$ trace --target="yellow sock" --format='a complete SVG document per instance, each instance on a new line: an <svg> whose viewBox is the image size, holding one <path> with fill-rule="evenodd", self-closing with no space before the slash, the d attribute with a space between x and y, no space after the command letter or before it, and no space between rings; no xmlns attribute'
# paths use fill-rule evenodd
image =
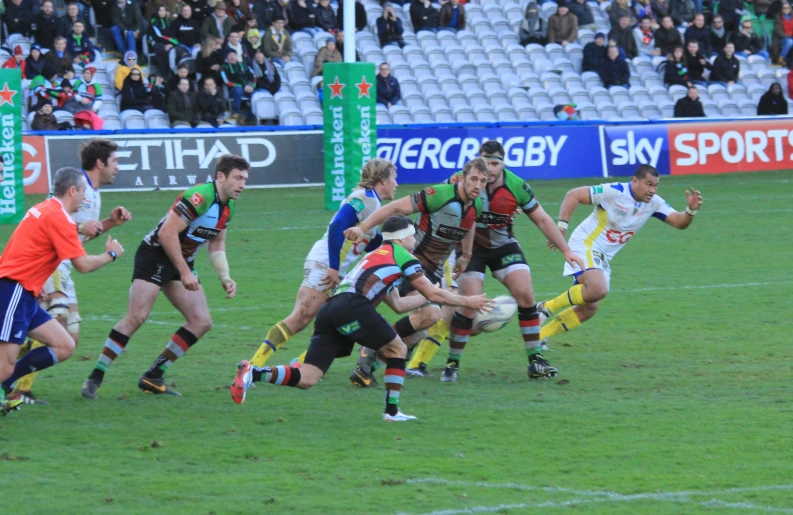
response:
<svg viewBox="0 0 793 515"><path fill-rule="evenodd" d="M572 287L567 291L560 295L556 298L545 303L545 307L553 313L557 312L570 306L585 304L582 291L584 285L578 284Z"/></svg>
<svg viewBox="0 0 793 515"><path fill-rule="evenodd" d="M557 315L543 326L541 330L540 337L542 340L567 331L571 331L582 324L573 308L569 308Z"/></svg>
<svg viewBox="0 0 793 515"><path fill-rule="evenodd" d="M291 364L298 363L301 365L304 363L307 352L308 351L304 351L303 353L293 360Z"/></svg>
<svg viewBox="0 0 793 515"><path fill-rule="evenodd" d="M39 372L33 372L21 378L15 383L15 391L30 391L35 380ZM33 349L45 345L36 340L29 338L20 348L18 356L20 358Z"/></svg>
<svg viewBox="0 0 793 515"><path fill-rule="evenodd" d="M416 349L413 353L412 357L406 368L418 368L421 363L428 365L443 343L448 338L450 331L448 323L442 319L429 329L428 338L423 339L418 345Z"/></svg>
<svg viewBox="0 0 793 515"><path fill-rule="evenodd" d="M273 354L277 350L281 348L292 336L292 333L283 321L270 328L264 341L251 360L251 365L258 367L262 367Z"/></svg>

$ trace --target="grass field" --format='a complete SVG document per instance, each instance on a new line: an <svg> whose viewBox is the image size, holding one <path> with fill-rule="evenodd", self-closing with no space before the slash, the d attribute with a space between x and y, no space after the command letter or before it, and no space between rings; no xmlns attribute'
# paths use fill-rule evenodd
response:
<svg viewBox="0 0 793 515"><path fill-rule="evenodd" d="M660 194L676 208L683 209L685 187L702 189L705 203L692 227L682 233L652 219L613 262L612 289L596 319L552 342L548 357L561 371L556 381L528 382L522 343L515 322L501 332L473 339L466 351L458 384L441 384L434 379L409 379L402 397L403 410L419 417L417 423L387 424L380 420L383 390L355 390L346 379L354 359L337 360L324 381L310 392L264 385L251 391L242 407L231 402L228 390L238 360L251 357L269 326L289 314L302 274L303 257L329 221L319 188L245 191L227 239L232 275L240 285L237 299L226 301L203 252L197 263L213 310L214 330L168 371L182 397L156 397L140 394L135 384L181 322L175 311L161 298L152 315L108 373L97 403L82 400L79 387L93 366L109 330L124 312L135 247L168 207L176 193L103 194L104 212L121 203L133 212L134 221L112 232L126 247L126 256L103 271L76 278L83 320L80 344L72 360L42 373L34 390L52 405L29 407L0 420L0 513L228 513L371 514L558 513L793 513L793 405L791 399L793 312L793 173L661 178ZM538 300L563 291L570 283L561 277L562 257L546 250L540 233L523 218L516 231L530 261ZM565 190L586 182L534 182L539 200L555 218ZM304 349L311 333L298 334L270 363L286 362ZM499 295L504 289L488 278L487 293ZM442 350L431 367L441 368L446 354ZM5 241L13 228L2 227L0 237ZM581 207L571 224L589 213ZM417 188L401 186L400 197ZM98 252L101 244L93 242L88 252Z"/></svg>

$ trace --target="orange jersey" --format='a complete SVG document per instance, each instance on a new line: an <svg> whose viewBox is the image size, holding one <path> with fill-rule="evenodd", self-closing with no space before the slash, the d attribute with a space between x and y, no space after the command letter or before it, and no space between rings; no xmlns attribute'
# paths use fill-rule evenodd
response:
<svg viewBox="0 0 793 515"><path fill-rule="evenodd" d="M78 236L77 226L58 199L50 198L30 208L12 235L0 257L0 278L7 278L19 282L23 288L37 296L47 280L55 271L61 261L86 255Z"/></svg>

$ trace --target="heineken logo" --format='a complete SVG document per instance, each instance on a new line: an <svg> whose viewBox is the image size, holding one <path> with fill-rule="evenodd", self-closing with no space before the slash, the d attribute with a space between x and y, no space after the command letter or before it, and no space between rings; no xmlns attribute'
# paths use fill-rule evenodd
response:
<svg viewBox="0 0 793 515"><path fill-rule="evenodd" d="M9 88L8 83L5 83L3 88L0 92L0 106L5 104L9 104L14 108L13 98L18 92Z"/></svg>
<svg viewBox="0 0 793 515"><path fill-rule="evenodd" d="M346 85L339 82L339 77L336 75L334 83L328 85L331 90L331 99L338 97L338 98L343 99L342 91L345 86Z"/></svg>
<svg viewBox="0 0 793 515"><path fill-rule="evenodd" d="M359 99L365 96L371 99L370 93L370 89L373 84L367 82L366 77L362 75L361 82L355 85L359 89L358 97Z"/></svg>

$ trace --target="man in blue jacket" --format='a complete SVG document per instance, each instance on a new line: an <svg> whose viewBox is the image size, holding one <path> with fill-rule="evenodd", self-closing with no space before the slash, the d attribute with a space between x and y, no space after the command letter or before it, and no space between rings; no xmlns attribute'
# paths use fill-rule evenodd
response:
<svg viewBox="0 0 793 515"><path fill-rule="evenodd" d="M376 78L376 89L377 93L376 100L377 104L382 104L389 108L393 105L401 104L401 95L399 83L395 77L391 76L390 71L390 66L386 63L380 64L380 71Z"/></svg>

